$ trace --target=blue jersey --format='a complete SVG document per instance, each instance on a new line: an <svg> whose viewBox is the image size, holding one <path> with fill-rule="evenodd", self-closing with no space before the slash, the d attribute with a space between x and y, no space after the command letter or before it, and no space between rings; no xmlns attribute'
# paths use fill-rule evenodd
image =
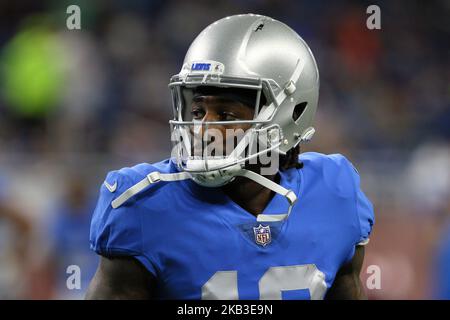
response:
<svg viewBox="0 0 450 320"><path fill-rule="evenodd" d="M112 209L111 202L126 190L154 171L165 173L177 172L177 168L170 159L154 164L140 164L134 167L111 172L106 176L106 181L111 187L117 182L116 189L101 187L98 203L92 219L90 237L91 248L101 255L129 255L139 260L157 279L159 299L321 299L332 284L339 268L353 257L356 245L367 242L374 220L373 207L360 188L359 175L350 162L340 154L326 155L311 152L299 155L304 168L280 171L282 186L295 192L298 198L287 220L283 222L259 222L256 217L239 206L223 193L220 188L208 188L200 186L191 180L172 182L157 182L116 209ZM276 193L264 210L263 214L278 214L287 212L286 198Z"/></svg>
<svg viewBox="0 0 450 320"><path fill-rule="evenodd" d="M447 225L444 229L437 249L435 253L434 262L434 270L432 279L433 291L433 298L443 300L450 300L450 272L449 274L450 266L450 225L448 222Z"/></svg>

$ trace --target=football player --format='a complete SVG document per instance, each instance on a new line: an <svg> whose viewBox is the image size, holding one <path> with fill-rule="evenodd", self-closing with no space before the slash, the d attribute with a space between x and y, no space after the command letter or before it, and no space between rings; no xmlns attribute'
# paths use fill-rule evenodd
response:
<svg viewBox="0 0 450 320"><path fill-rule="evenodd" d="M143 164L110 172L100 190L99 200L92 219L90 238L91 248L101 255L100 264L87 293L87 299L356 299L366 297L359 277L364 257L364 246L368 241L374 220L372 205L361 190L358 172L346 158L339 154L327 155L311 152L299 154L300 144L311 139L314 132L312 124L318 101L319 85L318 69L311 50L300 36L286 25L269 17L251 14L224 17L202 31L190 46L179 74L172 77L169 86L172 94L174 117L170 122L175 151L169 159L153 164Z"/></svg>

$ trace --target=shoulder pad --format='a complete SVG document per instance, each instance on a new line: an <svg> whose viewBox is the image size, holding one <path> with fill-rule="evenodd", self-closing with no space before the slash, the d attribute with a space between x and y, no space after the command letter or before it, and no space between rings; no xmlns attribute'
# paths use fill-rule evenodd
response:
<svg viewBox="0 0 450 320"><path fill-rule="evenodd" d="M300 155L299 160L322 176L323 179L328 188L339 195L339 196L346 197L354 196L356 191L356 187L359 186L359 176L357 171L348 159L341 154L333 154L327 155L315 152L308 152Z"/></svg>

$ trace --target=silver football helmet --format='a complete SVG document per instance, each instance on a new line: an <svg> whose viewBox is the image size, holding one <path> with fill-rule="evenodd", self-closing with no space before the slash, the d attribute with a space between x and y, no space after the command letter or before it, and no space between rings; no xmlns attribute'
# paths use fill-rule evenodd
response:
<svg viewBox="0 0 450 320"><path fill-rule="evenodd" d="M190 172L193 180L204 186L216 187L228 183L244 167L244 163L270 151L276 151L283 154L303 141L310 140L314 133L312 124L318 101L319 83L319 74L314 57L308 46L298 34L286 25L269 17L252 14L243 14L224 18L215 22L202 31L192 43L185 57L181 71L170 79L169 87L172 94L174 119L170 121L173 140L176 144L174 157L181 171ZM205 121L197 123L189 117L190 105L195 88L201 86L248 89L255 90L255 112L253 120L232 121L234 124L241 123L252 124L232 153L219 156L194 155L192 151L192 127L199 126L228 125L230 121ZM248 148L248 146L258 144L258 148ZM260 107L261 98L266 102ZM266 138L262 148L262 137Z"/></svg>

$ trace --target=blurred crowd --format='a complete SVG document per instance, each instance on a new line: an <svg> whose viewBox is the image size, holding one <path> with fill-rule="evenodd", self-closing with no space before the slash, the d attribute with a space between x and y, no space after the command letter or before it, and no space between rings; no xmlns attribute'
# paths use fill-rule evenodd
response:
<svg viewBox="0 0 450 320"><path fill-rule="evenodd" d="M171 150L168 121L171 116L170 96L167 86L170 76L178 72L189 44L204 27L223 16L241 13L256 13L270 16L288 24L306 40L315 55L321 75L321 90L316 122L316 137L303 149L329 153L343 153L355 164L362 176L363 187L375 205L377 218L365 265L380 265L382 272L382 289L367 291L372 299L449 298L450 280L436 275L445 274L445 260L450 266L450 250L447 222L450 217L450 21L450 2L443 0L430 3L423 1L374 1L381 8L381 30L368 30L366 9L373 1L355 1L231 0L226 1L188 0L40 1L22 0L13 2L0 1L0 299L5 298L81 298L95 269L98 257L88 249L89 222L99 187L107 171L140 162L152 162L168 157ZM67 290L67 267L71 265L80 265L82 279L81 290ZM77 3L81 9L81 30L68 30L66 7Z"/></svg>

